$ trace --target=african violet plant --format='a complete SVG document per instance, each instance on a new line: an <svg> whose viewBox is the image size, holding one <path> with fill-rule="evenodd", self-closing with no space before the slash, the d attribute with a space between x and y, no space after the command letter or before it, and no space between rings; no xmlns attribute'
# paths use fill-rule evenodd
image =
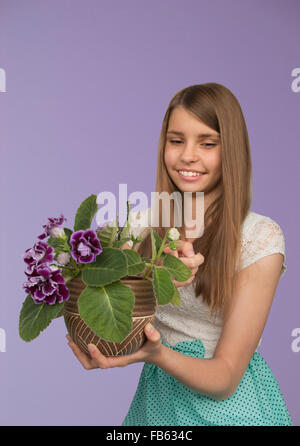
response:
<svg viewBox="0 0 300 446"><path fill-rule="evenodd" d="M154 294L159 305L170 303L180 305L180 295L171 278L179 282L187 281L191 275L190 269L177 257L163 252L166 246L176 250L179 233L176 228L169 229L162 240L150 225L152 258L143 258L134 249L135 245L142 241L142 237L136 237L132 234L129 223L131 215L129 203L127 200L127 216L125 226L119 227L118 218L113 222L92 230L90 226L97 211L97 196L93 194L83 201L76 213L74 230L62 226L66 220L62 213L59 218L49 218L47 224L42 226L44 230L32 248L26 250L24 255L26 282L22 285L27 295L20 312L19 323L19 335L25 341L33 340L56 318L63 316L64 305L70 296L67 283L76 277L80 277L86 286L79 296L78 309L81 317L90 328L99 336L108 341L120 342L132 331L132 313L135 299L132 289L123 283L121 279L132 278L142 278L152 282ZM121 248L130 239L133 243L130 249ZM122 311L120 316L120 299L122 299Z"/></svg>

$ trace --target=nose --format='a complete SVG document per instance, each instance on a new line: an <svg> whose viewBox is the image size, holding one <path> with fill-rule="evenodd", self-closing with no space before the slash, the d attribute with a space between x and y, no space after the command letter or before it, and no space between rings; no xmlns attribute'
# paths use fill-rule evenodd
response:
<svg viewBox="0 0 300 446"><path fill-rule="evenodd" d="M188 144L185 144L184 149L181 155L181 158L182 162L186 162L187 163L196 161L200 158L199 157L197 153L197 148L192 143L190 144L186 143Z"/></svg>

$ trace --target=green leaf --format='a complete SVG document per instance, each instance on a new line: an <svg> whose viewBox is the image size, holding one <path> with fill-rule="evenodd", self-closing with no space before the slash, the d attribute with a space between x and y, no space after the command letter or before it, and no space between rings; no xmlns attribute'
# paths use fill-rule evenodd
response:
<svg viewBox="0 0 300 446"><path fill-rule="evenodd" d="M128 270L128 275L134 275L142 273L144 270L146 265L139 254L136 252L130 249L124 249L122 252L127 256Z"/></svg>
<svg viewBox="0 0 300 446"><path fill-rule="evenodd" d="M174 305L180 306L181 304L181 297L179 292L176 286L173 283L174 287L174 294L171 301L169 302L172 303Z"/></svg>
<svg viewBox="0 0 300 446"><path fill-rule="evenodd" d="M153 230L153 234L155 239L156 251L158 253L160 249L162 242L162 240L158 234ZM162 251L161 255L160 253L160 258L164 258L166 255L167 254Z"/></svg>
<svg viewBox="0 0 300 446"><path fill-rule="evenodd" d="M144 257L142 258L145 263L151 263L151 259L146 257Z"/></svg>
<svg viewBox="0 0 300 446"><path fill-rule="evenodd" d="M91 329L99 336L107 341L120 342L129 334L132 329L132 313L135 301L135 297L131 288L118 281L103 287L86 287L79 296L78 303L79 312L82 318Z"/></svg>
<svg viewBox="0 0 300 446"><path fill-rule="evenodd" d="M62 310L64 303L57 303L53 305L45 304L47 303L37 304L35 303L30 294L28 295L23 303L19 318L19 335L24 341L28 342L36 338L51 322L60 312Z"/></svg>
<svg viewBox="0 0 300 446"><path fill-rule="evenodd" d="M63 302L62 305L62 307L58 314L54 317L55 319L60 317L64 315L64 303L66 302Z"/></svg>
<svg viewBox="0 0 300 446"><path fill-rule="evenodd" d="M153 288L155 296L159 305L164 305L170 302L174 295L174 289L175 287L171 279L170 273L166 270L153 266Z"/></svg>
<svg viewBox="0 0 300 446"><path fill-rule="evenodd" d="M131 239L130 234L130 229L129 225L125 226L124 226L121 231L119 236L119 240L121 240L125 239L125 238L130 240Z"/></svg>
<svg viewBox="0 0 300 446"><path fill-rule="evenodd" d="M118 240L115 240L113 243L112 247L117 248L121 248L127 241L131 240L131 237L126 237L126 238Z"/></svg>
<svg viewBox="0 0 300 446"><path fill-rule="evenodd" d="M69 243L70 238L73 232L72 230L68 228L64 228L64 231L67 237L67 242Z"/></svg>
<svg viewBox="0 0 300 446"><path fill-rule="evenodd" d="M76 213L75 218L74 231L83 230L90 228L91 224L92 221L94 216L97 211L97 197L94 193L82 202Z"/></svg>
<svg viewBox="0 0 300 446"><path fill-rule="evenodd" d="M130 214L130 204L128 200L127 201L126 203L127 207L127 211L126 222L119 235L119 240L127 239L126 241L131 239L130 234L129 216Z"/></svg>
<svg viewBox="0 0 300 446"><path fill-rule="evenodd" d="M191 277L191 270L178 258L172 255L168 254L164 257L164 260L162 266L168 270L171 275L175 280L179 282L183 282L187 280Z"/></svg>
<svg viewBox="0 0 300 446"><path fill-rule="evenodd" d="M150 227L151 240L152 246L152 262L153 262L157 254L156 247L156 243L153 229L154 228Z"/></svg>
<svg viewBox="0 0 300 446"><path fill-rule="evenodd" d="M158 234L153 230L153 234L155 239L156 249L157 253L158 252L161 246L162 242L162 240Z"/></svg>
<svg viewBox="0 0 300 446"><path fill-rule="evenodd" d="M66 282L67 282L72 279L76 277L80 274L81 271L77 269L69 269L63 268L61 274L64 277Z"/></svg>
<svg viewBox="0 0 300 446"><path fill-rule="evenodd" d="M54 237L50 236L47 241L48 244L54 248L57 252L66 251L68 247L67 245L67 241L66 240L59 237L59 238Z"/></svg>
<svg viewBox="0 0 300 446"><path fill-rule="evenodd" d="M96 232L99 240L101 244L102 248L111 247L113 246L117 236L118 231L118 227L117 224L115 225L109 226L105 226ZM116 220L112 223L117 223Z"/></svg>
<svg viewBox="0 0 300 446"><path fill-rule="evenodd" d="M103 286L110 283L120 279L128 274L127 261L127 257L122 250L114 248L103 248L102 253L97 256L95 262L88 264L86 264L82 270L82 280L89 286Z"/></svg>

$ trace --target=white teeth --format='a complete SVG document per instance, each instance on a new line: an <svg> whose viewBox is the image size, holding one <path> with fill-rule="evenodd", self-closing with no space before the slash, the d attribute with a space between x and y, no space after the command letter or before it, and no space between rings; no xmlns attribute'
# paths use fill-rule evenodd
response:
<svg viewBox="0 0 300 446"><path fill-rule="evenodd" d="M199 176L203 174L195 172L179 171L179 173L185 176Z"/></svg>

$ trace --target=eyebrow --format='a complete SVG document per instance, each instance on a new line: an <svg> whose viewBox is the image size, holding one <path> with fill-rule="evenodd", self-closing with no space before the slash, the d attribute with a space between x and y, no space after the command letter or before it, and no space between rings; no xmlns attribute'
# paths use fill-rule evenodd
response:
<svg viewBox="0 0 300 446"><path fill-rule="evenodd" d="M212 137L220 139L219 138L219 134L207 133L201 133L197 135L199 138L204 137ZM180 136L184 136L184 133L183 133L179 131L171 130L166 132L168 133L166 134L171 134L169 133L175 134Z"/></svg>

